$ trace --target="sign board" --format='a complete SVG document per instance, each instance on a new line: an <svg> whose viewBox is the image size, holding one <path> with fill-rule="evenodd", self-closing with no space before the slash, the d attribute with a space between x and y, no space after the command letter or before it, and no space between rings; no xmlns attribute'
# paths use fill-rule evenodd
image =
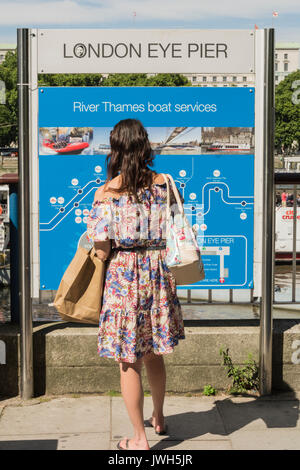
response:
<svg viewBox="0 0 300 470"><path fill-rule="evenodd" d="M21 266L24 277L21 282L22 348L21 362L22 396L27 399L33 395L31 299L40 299L40 289L56 289L60 278L77 245L84 237L84 218L91 203L94 191L105 178L103 160L109 149L104 133L123 117L139 117L148 130L157 152L156 170L172 172L185 198L186 211L193 225L198 225L198 239L206 258L206 280L210 286L243 288L251 287L252 300L260 297L260 394L271 393L272 377L272 316L273 294L273 214L274 196L273 192L274 100L274 29L235 30L45 30L18 28L19 99L23 104L19 118L20 186L25 196L21 205ZM255 88L203 88L145 89L139 94L138 89L68 88L52 90L38 87L38 73L137 73L254 74ZM144 103L144 107L113 107L110 103L123 104ZM176 141L188 133L197 132L190 141ZM76 150L70 154L59 151L68 146ZM151 104L167 104L162 107L148 107L148 99ZM31 282L27 279L29 255ZM53 252L59 264L53 265ZM167 138L162 142L162 127ZM31 204L26 204L28 196Z"/></svg>
<svg viewBox="0 0 300 470"><path fill-rule="evenodd" d="M199 283L184 288L249 289L253 287L253 239L254 189L254 113L255 91L252 87L234 88L164 87L44 87L39 89L39 157L40 289L56 290L63 273L74 255L78 244L86 245L86 219L89 212L95 191L105 180L105 160L109 150L109 134L112 127L123 118L135 118L141 120L147 130L155 156L155 170L172 174L184 198L185 212L191 223L197 230L207 277Z"/></svg>
<svg viewBox="0 0 300 470"><path fill-rule="evenodd" d="M68 201L70 194L63 196L60 189L68 187L75 194L74 184L57 180L69 169L58 170L52 175L58 193L44 194L51 151L49 142L48 155L41 151L40 127L51 128L49 139L79 127L91 128L94 135L99 135L99 128L110 128L123 117L135 117L141 120L154 140L157 136L152 130L164 128L165 138L178 128L186 128L170 144L167 152L160 152L155 161L157 171L171 171L182 193L196 195L190 216L194 225L198 226L198 241L204 247L210 244L212 248L206 255L206 262L211 255L211 273L209 285L222 289L242 285L253 286L252 296L260 296L262 283L262 245L263 206L264 104L264 41L265 30L188 30L30 29L30 98L31 116L30 127L31 165L32 297L39 298L41 289L55 289L58 281L50 280L51 274L42 275L47 235L46 226L59 207L58 198ZM37 81L38 73L114 73L209 73L230 74L253 73L253 87L174 87L172 91L165 88L117 88L108 97L103 95L105 87L91 87L40 88ZM223 235L238 235L233 247L242 246L243 261L248 260L243 279L237 263L227 263L235 253L232 245L228 255L225 238L218 240L221 230L210 231L218 221L213 217L214 211L203 214L207 221L212 217L209 225L200 218L199 204L215 203L218 196L230 213L220 212L223 218L232 217L234 204L226 204L225 186L209 187L210 182L223 182L229 188L227 194L230 198L236 196L235 203L240 197L244 205L235 210L243 213L231 234L228 230ZM101 183L105 178L104 163L93 164L93 155L83 150L76 161L84 161L84 167L79 164L81 178L78 184L91 180L90 173L96 166L101 168ZM176 143L186 144L189 136L199 143L200 135L204 145L196 151L173 149ZM84 232L82 212L82 222L70 222L75 231L74 248ZM60 167L69 164L58 152L52 152L52 161ZM109 139L102 141L102 154L94 155L98 162L104 162ZM225 162L229 171L226 177L216 165L208 166L214 162ZM246 170L250 177L242 188L240 174ZM84 136L69 135L72 140L90 140L89 132ZM215 173L203 182L201 168ZM239 224L250 229L242 241ZM85 201L87 210L96 183ZM226 45L226 60L221 53L221 43ZM61 269L61 273L73 251L73 245ZM114 47L117 53L108 57L108 50ZM190 180L186 168L193 168L193 176ZM122 48L131 51L129 55L122 57ZM215 56L210 49L218 44ZM93 175L94 182L100 178L98 173ZM115 102L129 106L114 107ZM203 231L206 224L206 232L212 237L206 237ZM148 102L163 106L148 106ZM224 149L215 146L220 141ZM173 155L171 169L169 155ZM220 257L223 242L225 249ZM199 184L195 184L197 172ZM157 47L160 52L153 56ZM188 201L184 204L189 212ZM66 217L62 226L70 219ZM199 195L204 187L204 195Z"/></svg>
<svg viewBox="0 0 300 470"><path fill-rule="evenodd" d="M109 29L101 30L86 29L88 30L38 29L38 73L118 73L126 71L126 73L198 73L254 73L254 30L248 30L113 30Z"/></svg>

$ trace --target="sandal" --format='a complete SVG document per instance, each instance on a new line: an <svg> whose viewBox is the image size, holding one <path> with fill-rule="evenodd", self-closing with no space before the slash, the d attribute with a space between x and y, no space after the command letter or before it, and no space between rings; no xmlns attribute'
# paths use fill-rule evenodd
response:
<svg viewBox="0 0 300 470"><path fill-rule="evenodd" d="M156 431L156 429L155 429L155 433L158 435L163 435L167 434L168 430L168 426L166 424L164 430L160 431ZM144 421L145 428L146 427L153 427L154 429L154 427L151 421L151 417L150 419Z"/></svg>
<svg viewBox="0 0 300 470"><path fill-rule="evenodd" d="M125 443L125 448L120 446L121 441L120 440L117 444L117 448L120 450L129 450L128 443L129 443L129 439L127 437Z"/></svg>

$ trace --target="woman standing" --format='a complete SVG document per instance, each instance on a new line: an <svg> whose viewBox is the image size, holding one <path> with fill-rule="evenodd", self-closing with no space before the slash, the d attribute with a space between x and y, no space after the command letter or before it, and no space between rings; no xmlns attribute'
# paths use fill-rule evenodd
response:
<svg viewBox="0 0 300 470"><path fill-rule="evenodd" d="M135 433L132 439L125 438L118 443L118 449L139 449L150 450L145 432L143 410L144 395L142 386L141 375L142 366L145 365L153 402L153 413L148 422L158 434L165 434L167 430L163 412L166 378L166 374L163 355L172 352L180 339L184 339L184 329L181 308L177 295L175 280L165 263L166 249L165 224L167 189L163 176L152 171L149 167L153 165L153 157L147 133L140 121L132 119L126 119L115 125L110 135L111 152L107 158L107 179L105 184L97 189L87 223L87 238L94 243L99 258L108 260L98 335L98 354L102 357L111 358L120 363L120 374L121 392Z"/></svg>

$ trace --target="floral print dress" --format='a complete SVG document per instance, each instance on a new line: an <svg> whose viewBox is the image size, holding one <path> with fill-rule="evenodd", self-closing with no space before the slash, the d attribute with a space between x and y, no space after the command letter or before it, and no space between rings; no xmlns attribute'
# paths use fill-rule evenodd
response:
<svg viewBox="0 0 300 470"><path fill-rule="evenodd" d="M147 353L164 354L171 353L180 340L185 338L181 307L177 296L175 279L166 265L165 234L164 228L167 191L165 183L161 184L153 183L152 188L153 195L148 188L139 191L140 204L136 203L131 196L124 194L116 198L110 196L94 202L87 219L87 238L90 242L111 240L112 250L108 260L99 325L98 340L98 354L102 357L111 358L118 362L133 363ZM136 251L116 251L116 247L142 247ZM162 249L152 249L158 246Z"/></svg>

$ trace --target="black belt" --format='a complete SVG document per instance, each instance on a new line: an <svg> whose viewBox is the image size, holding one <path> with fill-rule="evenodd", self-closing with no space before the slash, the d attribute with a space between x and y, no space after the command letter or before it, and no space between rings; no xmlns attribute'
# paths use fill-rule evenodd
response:
<svg viewBox="0 0 300 470"><path fill-rule="evenodd" d="M162 246L143 246L125 247L116 247L112 248L112 251L127 251L132 252L136 251L153 250L161 250L166 249L166 245Z"/></svg>

